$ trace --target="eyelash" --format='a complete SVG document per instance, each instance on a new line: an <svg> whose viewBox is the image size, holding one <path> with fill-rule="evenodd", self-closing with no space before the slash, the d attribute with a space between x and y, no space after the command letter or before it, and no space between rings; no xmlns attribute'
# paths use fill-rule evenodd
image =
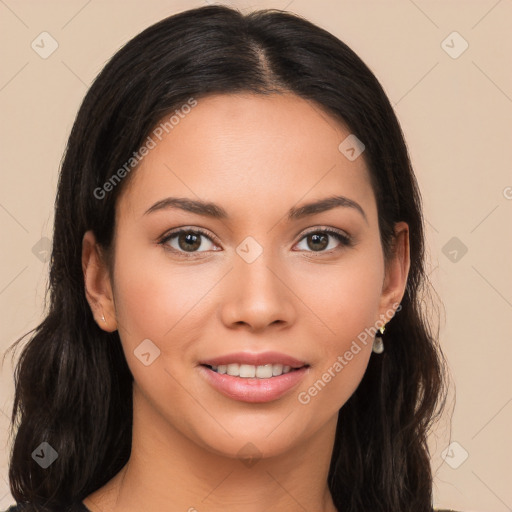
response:
<svg viewBox="0 0 512 512"><path fill-rule="evenodd" d="M197 258L196 255L208 251L188 252L179 250L169 247L167 244L170 240L184 233L190 233L203 235L213 243L217 245L221 245L215 237L211 237L209 233L200 228L182 228L175 231L172 231L163 236L158 242L158 244L163 246L164 249L185 258ZM298 243L309 235L316 234L327 234L332 236L341 243L341 247L340 247L326 251L305 251L308 252L322 254L330 254L345 247L349 247L353 246L353 240L342 232L331 228L317 228L306 232L300 239Z"/></svg>

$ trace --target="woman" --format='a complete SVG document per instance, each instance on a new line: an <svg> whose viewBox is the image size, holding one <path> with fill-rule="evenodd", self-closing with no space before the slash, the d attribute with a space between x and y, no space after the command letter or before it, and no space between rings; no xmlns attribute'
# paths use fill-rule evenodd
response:
<svg viewBox="0 0 512 512"><path fill-rule="evenodd" d="M58 186L50 277L50 311L23 351L16 370L16 391L12 419L19 421L9 466L10 488L20 510L159 511L243 510L380 511L432 511L432 476L426 440L429 429L442 410L446 395L444 356L420 306L424 281L424 236L420 195L398 121L377 79L352 50L334 36L298 16L272 9L244 15L225 6L208 6L174 15L146 29L120 50L102 70L83 101L69 139Z"/></svg>

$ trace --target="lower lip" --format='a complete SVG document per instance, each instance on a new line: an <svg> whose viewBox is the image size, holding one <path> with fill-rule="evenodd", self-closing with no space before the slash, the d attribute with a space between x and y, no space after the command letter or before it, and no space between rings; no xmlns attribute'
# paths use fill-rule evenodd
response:
<svg viewBox="0 0 512 512"><path fill-rule="evenodd" d="M269 402L278 399L283 396L299 383L305 376L308 372L310 367L306 366L301 368L279 376L264 379L256 378L245 378L233 376L226 374L220 374L203 365L199 365L199 370L209 383L222 394L232 399L245 402L258 403Z"/></svg>

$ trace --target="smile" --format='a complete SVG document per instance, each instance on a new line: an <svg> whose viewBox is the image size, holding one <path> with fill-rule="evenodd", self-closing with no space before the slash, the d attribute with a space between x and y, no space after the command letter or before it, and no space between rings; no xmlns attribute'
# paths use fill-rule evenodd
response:
<svg viewBox="0 0 512 512"><path fill-rule="evenodd" d="M234 363L227 365L220 365L216 367L212 365L201 364L196 367L202 376L211 387L230 399L242 402L257 403L269 402L280 398L286 395L294 388L310 373L311 369L309 365L298 368L276 364L271 364L258 366ZM225 367L226 373L220 373L219 368L223 371ZM276 375L273 375L275 367Z"/></svg>
<svg viewBox="0 0 512 512"><path fill-rule="evenodd" d="M295 371L299 368L293 368L289 365L277 364L270 364L255 366L256 365L232 363L233 364L221 365L206 365L212 370L220 374L225 374L238 377L247 378L254 378L265 379L274 377L294 371Z"/></svg>

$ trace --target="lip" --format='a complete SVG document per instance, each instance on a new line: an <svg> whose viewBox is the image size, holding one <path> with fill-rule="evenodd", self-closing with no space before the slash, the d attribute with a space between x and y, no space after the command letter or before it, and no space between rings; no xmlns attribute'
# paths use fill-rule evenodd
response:
<svg viewBox="0 0 512 512"><path fill-rule="evenodd" d="M288 373L278 376L264 379L256 378L245 378L233 376L226 374L220 374L205 366L199 364L198 369L200 373L212 387L227 397L241 402L258 403L268 402L279 399L287 393L299 383L310 372L310 366L305 366L299 369L293 370ZM244 364L254 364L252 363L244 363L238 360ZM226 359L219 358L221 361Z"/></svg>
<svg viewBox="0 0 512 512"><path fill-rule="evenodd" d="M277 352L268 351L266 352L258 353L242 352L229 354L198 362L202 365L214 366L231 364L235 363L252 365L257 366L269 364L279 364L291 366L293 368L300 368L309 364L299 360L291 356Z"/></svg>

